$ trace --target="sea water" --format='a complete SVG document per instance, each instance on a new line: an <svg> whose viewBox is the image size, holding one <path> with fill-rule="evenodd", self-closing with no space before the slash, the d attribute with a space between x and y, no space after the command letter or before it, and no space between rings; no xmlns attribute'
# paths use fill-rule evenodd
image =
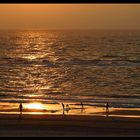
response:
<svg viewBox="0 0 140 140"><path fill-rule="evenodd" d="M32 102L52 103L63 102L82 102L93 105L102 106L104 103L109 102L115 107L140 107L140 31L134 30L4 30L0 31L0 102L3 103L8 102L13 103L17 103L21 102L25 103Z"/></svg>

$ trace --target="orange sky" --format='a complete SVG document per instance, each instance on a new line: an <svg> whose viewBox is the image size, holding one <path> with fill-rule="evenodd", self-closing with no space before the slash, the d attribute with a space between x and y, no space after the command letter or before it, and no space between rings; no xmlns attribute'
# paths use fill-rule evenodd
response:
<svg viewBox="0 0 140 140"><path fill-rule="evenodd" d="M17 28L22 29L140 29L140 4L0 4L0 28L3 29L13 29Z"/></svg>

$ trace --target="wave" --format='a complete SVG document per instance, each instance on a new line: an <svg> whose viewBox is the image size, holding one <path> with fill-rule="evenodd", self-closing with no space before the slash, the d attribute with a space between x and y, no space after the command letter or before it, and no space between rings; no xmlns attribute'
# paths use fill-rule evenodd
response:
<svg viewBox="0 0 140 140"><path fill-rule="evenodd" d="M128 59L124 60L85 60L74 58L75 59L71 59L67 64L76 65L88 65L103 66L140 66L140 60L126 60Z"/></svg>
<svg viewBox="0 0 140 140"><path fill-rule="evenodd" d="M89 66L87 65L92 66L140 66L140 60L136 59L133 60L129 59L117 59L116 60L117 56L105 56L101 57L101 59L88 60L76 58L68 59L70 60L66 59L61 59L61 58L55 61L52 61L48 59L29 60L24 58L1 58L0 63L4 65L4 64L7 65L5 64L12 65L41 65L49 67L58 67L62 65L82 65ZM105 57L108 58L112 58L110 59L106 60ZM116 59L112 59L113 58L115 58ZM104 60L101 60L102 59Z"/></svg>
<svg viewBox="0 0 140 140"><path fill-rule="evenodd" d="M89 66L87 65L92 66L140 66L140 60L131 60L127 59L121 60L99 60L101 59L95 60L86 60L75 58L69 60L65 59L59 59L55 62L54 62L47 60L43 60L42 63L49 67L58 67L62 65L80 65L84 66L82 65Z"/></svg>

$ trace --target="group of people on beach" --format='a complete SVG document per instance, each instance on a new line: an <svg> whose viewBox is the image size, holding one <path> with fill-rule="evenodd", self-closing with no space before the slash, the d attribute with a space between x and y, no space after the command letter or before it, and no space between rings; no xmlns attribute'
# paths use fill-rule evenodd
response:
<svg viewBox="0 0 140 140"><path fill-rule="evenodd" d="M109 112L109 106L110 108L108 101L105 106L106 108L106 112ZM84 108L84 104L82 102L80 103L82 110ZM62 103L63 111L65 108L65 107L64 103ZM66 108L67 109L69 109L69 105L67 103Z"/></svg>
<svg viewBox="0 0 140 140"><path fill-rule="evenodd" d="M66 104L66 109L70 109L69 106L69 104ZM62 103L63 111L65 108L65 107L64 103ZM80 104L83 109L84 107L84 106L82 102Z"/></svg>
<svg viewBox="0 0 140 140"><path fill-rule="evenodd" d="M66 109L67 113L70 109L69 104L66 104L66 108L64 104L65 103L61 103L61 104L64 112ZM84 109L84 105L81 101L80 106L81 104L81 109Z"/></svg>
<svg viewBox="0 0 140 140"><path fill-rule="evenodd" d="M68 103L66 106L66 109L64 103L62 103L63 113L64 113L65 108L67 112L70 108ZM20 102L19 106L20 118L22 116L23 108L22 102L21 104ZM109 103L106 103L105 108L106 106L106 113L109 113L109 106L110 108ZM84 109L84 104L81 102L80 104L82 109Z"/></svg>

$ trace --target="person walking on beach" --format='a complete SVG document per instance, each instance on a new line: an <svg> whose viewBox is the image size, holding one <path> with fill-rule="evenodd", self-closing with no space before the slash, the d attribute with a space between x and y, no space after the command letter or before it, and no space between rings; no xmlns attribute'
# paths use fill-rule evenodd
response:
<svg viewBox="0 0 140 140"><path fill-rule="evenodd" d="M82 102L80 103L83 110L84 106Z"/></svg>
<svg viewBox="0 0 140 140"><path fill-rule="evenodd" d="M109 103L106 103L106 113L109 113Z"/></svg>
<svg viewBox="0 0 140 140"><path fill-rule="evenodd" d="M62 102L63 112L65 108L65 107L63 103Z"/></svg>
<svg viewBox="0 0 140 140"><path fill-rule="evenodd" d="M83 102L80 103L81 107L81 112L82 114L84 110L84 106Z"/></svg>
<svg viewBox="0 0 140 140"><path fill-rule="evenodd" d="M19 108L20 114L20 118L22 115L23 107L22 103L20 103Z"/></svg>
<svg viewBox="0 0 140 140"><path fill-rule="evenodd" d="M66 106L66 111L68 115L69 109L70 111L69 105L68 103Z"/></svg>
<svg viewBox="0 0 140 140"><path fill-rule="evenodd" d="M64 103L61 103L63 109L63 113L64 119L66 119L65 108L65 107Z"/></svg>
<svg viewBox="0 0 140 140"><path fill-rule="evenodd" d="M69 105L67 103L66 108L69 109Z"/></svg>

